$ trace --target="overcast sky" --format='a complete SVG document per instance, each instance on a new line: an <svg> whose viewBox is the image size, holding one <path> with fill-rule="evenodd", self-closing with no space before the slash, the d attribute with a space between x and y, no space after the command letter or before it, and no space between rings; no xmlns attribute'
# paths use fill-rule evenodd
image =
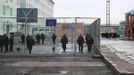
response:
<svg viewBox="0 0 134 75"><path fill-rule="evenodd" d="M63 17L66 16L64 17L80 16L78 17L82 16L97 17L101 18L101 23L105 23L106 17L106 0L52 0L55 2L54 9L54 16L57 17L61 16ZM111 0L111 23L116 24L117 24L121 21L125 19L124 16L125 18L125 13L131 10L134 10L134 0Z"/></svg>

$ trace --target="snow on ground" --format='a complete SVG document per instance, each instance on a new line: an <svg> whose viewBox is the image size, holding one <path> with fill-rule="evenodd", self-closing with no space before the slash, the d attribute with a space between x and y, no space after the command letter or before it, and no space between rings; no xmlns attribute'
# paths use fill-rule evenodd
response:
<svg viewBox="0 0 134 75"><path fill-rule="evenodd" d="M101 39L101 45L106 45L110 48L112 49L109 49L113 52L117 53L115 54L117 55L122 59L132 64L134 64L134 41L127 41L116 39Z"/></svg>

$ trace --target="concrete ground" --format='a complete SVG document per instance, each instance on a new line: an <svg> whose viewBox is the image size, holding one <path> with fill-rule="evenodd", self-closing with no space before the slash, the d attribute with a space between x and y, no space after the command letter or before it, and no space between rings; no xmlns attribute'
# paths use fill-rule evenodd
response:
<svg viewBox="0 0 134 75"><path fill-rule="evenodd" d="M102 39L101 41L101 45L106 45L109 49L110 47L111 52L113 52L122 59L125 60L125 61L130 63L134 65L134 41L130 41L115 39Z"/></svg>
<svg viewBox="0 0 134 75"><path fill-rule="evenodd" d="M133 57L133 47L134 43L131 41L124 41L117 39L102 39L101 42L101 47L100 51L103 58L92 58L92 54L89 53L88 54L86 45L84 45L84 53L79 53L78 49L77 47L75 51L75 45L70 43L67 46L67 51L65 52L63 52L60 42L55 45L56 50L53 53L52 49L53 46L51 42L45 42L45 44L43 45L35 45L33 48L32 54L30 55L27 50L24 49L24 46L20 45L19 44L15 45L14 52L10 53L1 53L0 56L0 75L132 75L134 74ZM19 51L17 51L16 48L19 47L22 49ZM105 62L105 63L102 61L103 59ZM107 68L110 67L111 69Z"/></svg>
<svg viewBox="0 0 134 75"><path fill-rule="evenodd" d="M5 53L1 53L0 56L0 75L114 75L112 70L108 68L106 64L105 64L101 58L92 58L92 57L91 53L88 53L87 50L86 45L84 45L84 53L79 53L78 49L77 47L75 51L74 49L74 45L70 45L72 44L70 42L67 47L67 51L65 52L63 52L60 44L57 44L56 47L56 51L54 52L52 52L52 48L53 46L51 43L47 42L46 41L44 45L37 45L33 47L32 55L31 53L30 55L27 50L24 50L16 51L14 48L14 52ZM22 48L25 47L18 44L16 47L16 49L18 45L19 46Z"/></svg>
<svg viewBox="0 0 134 75"><path fill-rule="evenodd" d="M69 56L71 55L63 56L59 56L55 55L51 56L34 56L24 55L18 56L14 55L3 55L5 56L0 56L0 75L113 75L113 73L100 58L95 58L95 59L85 55L86 56L80 56L82 55L76 56Z"/></svg>
<svg viewBox="0 0 134 75"><path fill-rule="evenodd" d="M101 53L104 59L111 68L113 68L113 70L122 75L134 75L134 59L133 61L134 57L133 58L134 54L134 42L132 41L126 41L118 39L102 39L101 42L101 46L102 44L101 49Z"/></svg>

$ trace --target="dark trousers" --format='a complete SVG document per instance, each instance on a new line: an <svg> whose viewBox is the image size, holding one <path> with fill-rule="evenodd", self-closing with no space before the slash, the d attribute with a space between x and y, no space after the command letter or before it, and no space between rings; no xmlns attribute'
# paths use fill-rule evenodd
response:
<svg viewBox="0 0 134 75"><path fill-rule="evenodd" d="M42 39L42 44L44 44L44 39Z"/></svg>
<svg viewBox="0 0 134 75"><path fill-rule="evenodd" d="M40 40L38 38L37 40L37 44L40 44Z"/></svg>
<svg viewBox="0 0 134 75"><path fill-rule="evenodd" d="M79 44L79 52L83 52L83 44Z"/></svg>
<svg viewBox="0 0 134 75"><path fill-rule="evenodd" d="M55 40L53 40L53 44L55 44Z"/></svg>
<svg viewBox="0 0 134 75"><path fill-rule="evenodd" d="M62 44L62 47L65 53L66 50L66 44Z"/></svg>
<svg viewBox="0 0 134 75"><path fill-rule="evenodd" d="M8 45L4 45L5 47L5 52L8 52Z"/></svg>
<svg viewBox="0 0 134 75"><path fill-rule="evenodd" d="M32 46L30 46L28 47L29 53L30 55L32 51Z"/></svg>
<svg viewBox="0 0 134 75"><path fill-rule="evenodd" d="M3 45L0 46L1 52L3 51Z"/></svg>
<svg viewBox="0 0 134 75"><path fill-rule="evenodd" d="M24 44L25 44L25 40L22 40L21 43Z"/></svg>
<svg viewBox="0 0 134 75"><path fill-rule="evenodd" d="M13 44L10 44L10 50L12 53L13 49Z"/></svg>
<svg viewBox="0 0 134 75"><path fill-rule="evenodd" d="M88 46L88 52L91 52L91 49L92 45L90 44L86 45Z"/></svg>

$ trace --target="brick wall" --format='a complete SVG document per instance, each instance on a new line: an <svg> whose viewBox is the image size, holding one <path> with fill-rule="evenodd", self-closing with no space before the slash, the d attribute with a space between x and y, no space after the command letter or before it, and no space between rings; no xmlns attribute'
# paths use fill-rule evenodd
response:
<svg viewBox="0 0 134 75"><path fill-rule="evenodd" d="M126 23L124 33L125 37L134 39L134 14L128 13L126 15Z"/></svg>

